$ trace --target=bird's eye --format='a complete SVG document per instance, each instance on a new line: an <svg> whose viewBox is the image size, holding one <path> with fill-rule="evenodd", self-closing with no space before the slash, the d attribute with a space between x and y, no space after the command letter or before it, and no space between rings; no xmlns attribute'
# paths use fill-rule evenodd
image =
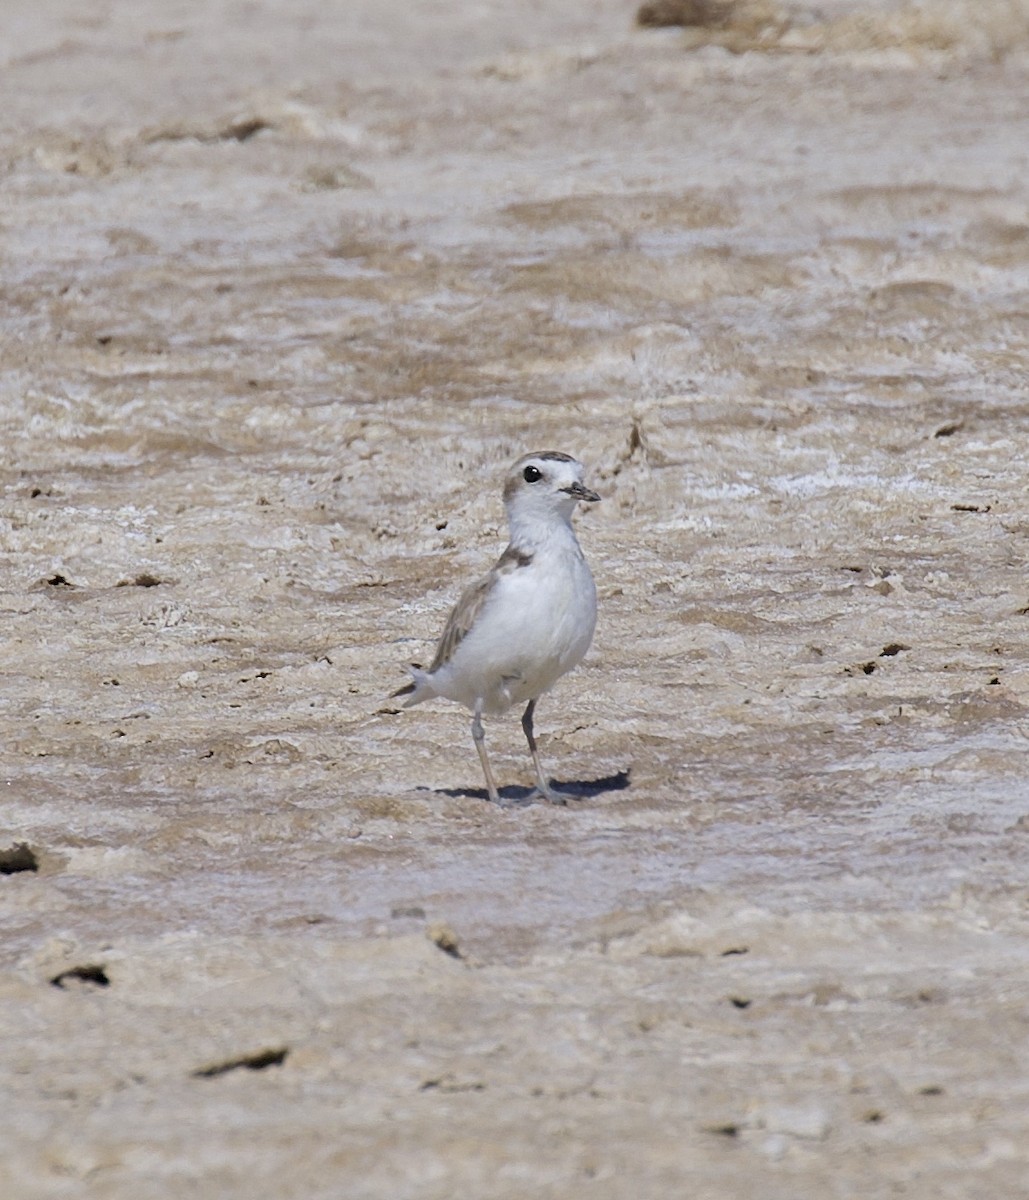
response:
<svg viewBox="0 0 1029 1200"><path fill-rule="evenodd" d="M534 483L540 480L542 477L540 470L534 466L530 465L525 468L523 472L523 479L528 483Z"/></svg>

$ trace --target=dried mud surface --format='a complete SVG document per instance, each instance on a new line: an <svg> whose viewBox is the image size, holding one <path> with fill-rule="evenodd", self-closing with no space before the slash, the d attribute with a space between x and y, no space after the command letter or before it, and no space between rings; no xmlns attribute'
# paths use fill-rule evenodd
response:
<svg viewBox="0 0 1029 1200"><path fill-rule="evenodd" d="M137 3L6 3L0 103L0 613L2 619L0 912L0 1195L16 1197L602 1197L1016 1197L1029 1177L1029 835L1025 363L1029 309L1029 10L1024 3L742 5L707 28L641 30L623 3ZM430 647L457 592L504 544L498 480L514 456L544 446L576 452L604 499L577 522L602 598L595 649L538 710L545 762L580 797L567 807L486 804L464 713L442 703L399 714L385 698ZM531 770L514 713L487 731L506 795L524 798Z"/></svg>

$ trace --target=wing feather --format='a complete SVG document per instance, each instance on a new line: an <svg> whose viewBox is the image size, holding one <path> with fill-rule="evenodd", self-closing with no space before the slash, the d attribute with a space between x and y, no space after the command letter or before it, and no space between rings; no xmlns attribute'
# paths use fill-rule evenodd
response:
<svg viewBox="0 0 1029 1200"><path fill-rule="evenodd" d="M449 662L460 643L471 630L493 587L495 580L494 573L492 572L468 588L462 595L450 615L437 646L434 658L429 669L430 674Z"/></svg>
<svg viewBox="0 0 1029 1200"><path fill-rule="evenodd" d="M530 565L533 559L532 553L516 549L513 545L509 545L489 573L467 589L460 597L449 617L436 649L435 655L427 673L431 674L451 660L457 648L470 631L494 587L502 576Z"/></svg>

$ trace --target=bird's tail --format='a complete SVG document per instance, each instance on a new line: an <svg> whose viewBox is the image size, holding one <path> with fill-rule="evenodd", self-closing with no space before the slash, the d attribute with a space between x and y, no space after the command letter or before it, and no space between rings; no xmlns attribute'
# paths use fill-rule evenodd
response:
<svg viewBox="0 0 1029 1200"><path fill-rule="evenodd" d="M412 677L412 681L391 694L391 698L406 697L403 707L409 708L430 698L436 694L431 683L431 675L418 666L412 664L407 668Z"/></svg>

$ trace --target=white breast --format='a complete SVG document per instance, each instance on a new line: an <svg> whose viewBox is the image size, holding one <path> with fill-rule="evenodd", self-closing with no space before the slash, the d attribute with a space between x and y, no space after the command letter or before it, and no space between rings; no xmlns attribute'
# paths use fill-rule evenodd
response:
<svg viewBox="0 0 1029 1200"><path fill-rule="evenodd" d="M593 578L574 538L536 552L530 564L497 577L494 591L471 630L455 652L445 680L437 677L440 693L472 707L481 696L486 712L500 712L542 694L581 660L590 646L596 621L596 593Z"/></svg>

